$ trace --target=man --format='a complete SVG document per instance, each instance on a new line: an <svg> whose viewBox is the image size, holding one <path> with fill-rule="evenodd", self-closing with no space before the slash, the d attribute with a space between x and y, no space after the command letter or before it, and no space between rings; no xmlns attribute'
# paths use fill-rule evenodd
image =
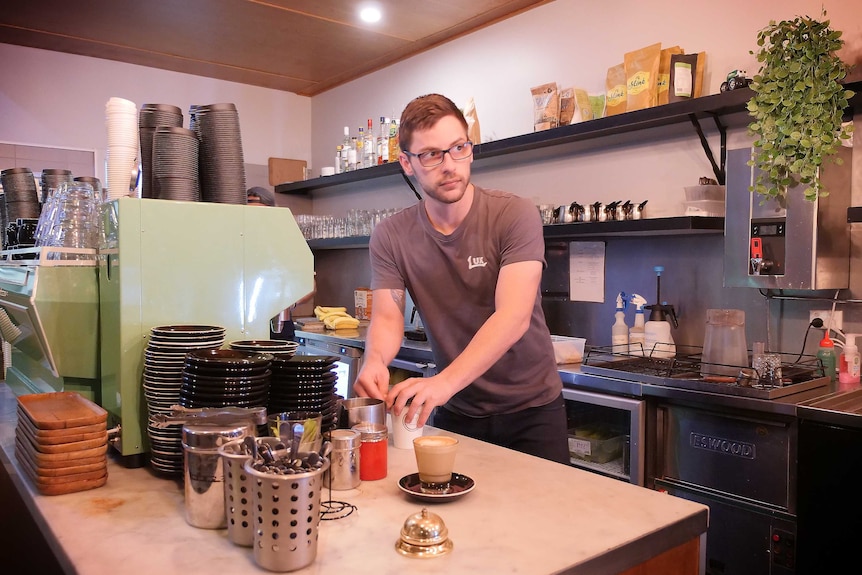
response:
<svg viewBox="0 0 862 575"><path fill-rule="evenodd" d="M363 367L353 387L358 395L384 399L396 415L408 408L408 419L419 413L419 425L425 425L436 408L432 424L438 427L563 463L569 463L565 409L550 336L542 311L539 287L544 263L544 243L539 213L531 202L508 193L475 187L470 180L473 145L467 138L467 124L460 110L444 96L433 94L417 98L408 104L401 117L399 162L407 175L414 177L426 194L424 200L382 221L375 228L370 245L374 310L368 332ZM390 388L388 366L401 346L404 328L405 290L409 291L421 315L439 371L434 377L408 379Z"/></svg>

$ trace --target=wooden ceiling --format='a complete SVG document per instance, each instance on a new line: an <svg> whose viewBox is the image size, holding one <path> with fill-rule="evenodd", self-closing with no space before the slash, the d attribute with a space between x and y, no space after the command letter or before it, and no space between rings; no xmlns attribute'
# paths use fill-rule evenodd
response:
<svg viewBox="0 0 862 575"><path fill-rule="evenodd" d="M552 0L26 0L0 11L0 42L102 58L293 92L305 96L313 96L428 49ZM358 17L358 7L374 3L383 10L383 19L376 24L363 24Z"/></svg>

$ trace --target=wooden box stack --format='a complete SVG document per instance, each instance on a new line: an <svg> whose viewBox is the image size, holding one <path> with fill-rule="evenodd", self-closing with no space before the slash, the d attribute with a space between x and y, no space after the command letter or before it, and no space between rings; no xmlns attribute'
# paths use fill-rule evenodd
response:
<svg viewBox="0 0 862 575"><path fill-rule="evenodd" d="M99 406L74 392L56 392L20 396L18 400L15 454L20 468L29 478L40 493L47 495L56 495L92 489L104 485L107 479L107 412Z"/></svg>

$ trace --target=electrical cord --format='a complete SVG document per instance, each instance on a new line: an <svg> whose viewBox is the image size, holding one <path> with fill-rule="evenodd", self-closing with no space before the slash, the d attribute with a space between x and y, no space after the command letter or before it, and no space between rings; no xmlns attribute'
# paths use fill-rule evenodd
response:
<svg viewBox="0 0 862 575"><path fill-rule="evenodd" d="M805 345L806 345L808 336L812 327L819 329L823 328L823 323L822 319L818 318L814 318L809 324L806 330L802 345L802 347L799 355L793 363L799 363L804 355Z"/></svg>

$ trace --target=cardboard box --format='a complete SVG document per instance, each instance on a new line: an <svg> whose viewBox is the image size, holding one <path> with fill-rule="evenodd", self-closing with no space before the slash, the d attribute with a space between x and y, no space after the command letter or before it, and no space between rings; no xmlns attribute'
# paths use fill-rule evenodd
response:
<svg viewBox="0 0 862 575"><path fill-rule="evenodd" d="M355 314L353 316L360 320L370 320L372 312L372 292L370 288L366 288L357 288L354 292Z"/></svg>

